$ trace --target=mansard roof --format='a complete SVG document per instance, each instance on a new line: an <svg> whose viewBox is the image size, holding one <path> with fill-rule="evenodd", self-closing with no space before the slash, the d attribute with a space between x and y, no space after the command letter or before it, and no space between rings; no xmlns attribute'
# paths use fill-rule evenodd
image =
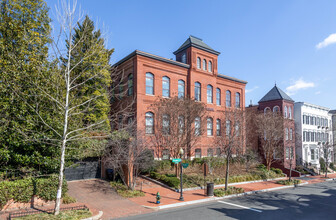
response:
<svg viewBox="0 0 336 220"><path fill-rule="evenodd" d="M285 100L294 102L287 94L275 85L259 102L263 102L275 100Z"/></svg>
<svg viewBox="0 0 336 220"><path fill-rule="evenodd" d="M180 52L192 46L199 49L206 51L213 54L218 55L221 53L217 51L216 51L209 46L203 42L203 40L194 36L190 35L188 39L179 47L179 49L174 52L174 56L175 55Z"/></svg>

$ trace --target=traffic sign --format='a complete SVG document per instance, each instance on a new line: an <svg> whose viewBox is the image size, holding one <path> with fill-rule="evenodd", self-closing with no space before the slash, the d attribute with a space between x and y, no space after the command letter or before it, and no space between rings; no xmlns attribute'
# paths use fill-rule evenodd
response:
<svg viewBox="0 0 336 220"><path fill-rule="evenodd" d="M181 162L181 158L174 158L176 159L172 159L172 162L176 164L179 164L177 163Z"/></svg>
<svg viewBox="0 0 336 220"><path fill-rule="evenodd" d="M182 163L182 167L185 168L187 168L189 164L187 163Z"/></svg>

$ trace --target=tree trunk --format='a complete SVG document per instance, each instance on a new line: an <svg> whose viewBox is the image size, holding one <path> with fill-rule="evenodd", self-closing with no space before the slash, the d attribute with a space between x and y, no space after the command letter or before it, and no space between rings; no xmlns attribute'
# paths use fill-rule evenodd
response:
<svg viewBox="0 0 336 220"><path fill-rule="evenodd" d="M66 87L65 108L64 120L63 135L62 139L61 156L60 165L59 176L59 180L57 193L56 200L55 204L54 215L58 215L60 210L61 198L62 193L63 177L64 166L65 158L65 151L67 139L68 120L69 108L69 103L70 83L70 64L71 50L69 50L69 52L68 56L69 56L66 73L65 72ZM71 33L70 36L71 38Z"/></svg>
<svg viewBox="0 0 336 220"><path fill-rule="evenodd" d="M290 159L290 170L289 181L291 181L292 173L292 161Z"/></svg>
<svg viewBox="0 0 336 220"><path fill-rule="evenodd" d="M226 164L226 168L225 183L225 192L228 188L228 184L229 174L229 157L225 158L227 159Z"/></svg>

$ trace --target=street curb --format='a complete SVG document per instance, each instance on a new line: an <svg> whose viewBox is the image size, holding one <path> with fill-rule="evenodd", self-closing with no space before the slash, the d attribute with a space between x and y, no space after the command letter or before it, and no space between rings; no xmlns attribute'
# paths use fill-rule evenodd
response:
<svg viewBox="0 0 336 220"><path fill-rule="evenodd" d="M279 180L286 178L287 177L277 177L279 178L267 179L261 180L247 181L243 182L229 183L228 186L231 186L243 184L255 183L262 182L272 181ZM204 189L207 188L202 186L200 187L196 187L183 189L183 193L184 191L188 191ZM215 188L225 187L225 184L222 184L218 185L214 185L214 189ZM176 189L176 192L180 192L180 189Z"/></svg>
<svg viewBox="0 0 336 220"><path fill-rule="evenodd" d="M279 180L286 178L287 177L280 177L276 178L270 179L259 180L251 181L239 182L233 183L229 183L228 186L231 186L243 184L255 183L262 182L272 181ZM149 181L151 181L159 185L171 190L175 192L180 192L180 189L175 189L161 182L146 176L143 175L139 176ZM200 187L187 188L183 189L183 192L187 191L198 190L204 189L207 188L202 186ZM214 185L214 188L218 188L226 186L224 185L226 184L221 184L219 185Z"/></svg>
<svg viewBox="0 0 336 220"><path fill-rule="evenodd" d="M83 220L98 220L102 217L103 213L103 211L98 211L100 212L96 215L88 218L82 219Z"/></svg>
<svg viewBox="0 0 336 220"><path fill-rule="evenodd" d="M247 195L259 193L272 191L297 187L294 185L290 185L288 186L284 186L266 189L259 190L246 192L244 193L237 194L225 196L223 197L215 197L204 199L196 200L185 202L177 203L173 204L165 205L155 207L151 207L149 208L157 209L162 210L160 209L165 209L178 207L182 206L195 204L213 201L230 198L234 197L238 197ZM305 183L298 184L298 186L306 185L309 183L307 182L303 182Z"/></svg>

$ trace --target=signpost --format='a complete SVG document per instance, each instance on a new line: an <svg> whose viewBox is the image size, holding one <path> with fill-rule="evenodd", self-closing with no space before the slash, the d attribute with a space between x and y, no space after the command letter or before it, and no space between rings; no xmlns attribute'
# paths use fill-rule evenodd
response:
<svg viewBox="0 0 336 220"><path fill-rule="evenodd" d="M181 162L181 158L174 158L176 159L172 159L172 162L176 164L179 164L177 163Z"/></svg>

